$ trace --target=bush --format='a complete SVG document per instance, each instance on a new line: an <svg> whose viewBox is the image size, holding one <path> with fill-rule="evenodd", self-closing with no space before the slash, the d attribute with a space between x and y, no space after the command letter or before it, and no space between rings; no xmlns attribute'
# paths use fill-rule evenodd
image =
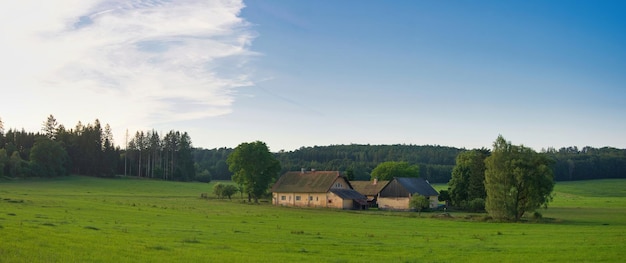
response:
<svg viewBox="0 0 626 263"><path fill-rule="evenodd" d="M415 195L411 198L410 203L410 207L415 209L417 210L420 215L421 213L421 211L428 208L430 203L429 199L427 197L420 195Z"/></svg>
<svg viewBox="0 0 626 263"><path fill-rule="evenodd" d="M221 199L223 196L223 190L225 186L225 185L221 183L218 183L214 185L213 190L213 194L219 198Z"/></svg>
<svg viewBox="0 0 626 263"><path fill-rule="evenodd" d="M225 185L223 189L222 190L222 194L224 197L228 197L228 199L231 199L231 196L239 191L239 189L237 186L229 184L230 185Z"/></svg>
<svg viewBox="0 0 626 263"><path fill-rule="evenodd" d="M485 209L485 200L481 198L475 198L468 203L468 206L469 210L476 212L484 211Z"/></svg>
<svg viewBox="0 0 626 263"><path fill-rule="evenodd" d="M217 197L221 199L226 197L231 200L231 196L239 191L239 189L236 185L228 184L216 183L213 189L213 192Z"/></svg>
<svg viewBox="0 0 626 263"><path fill-rule="evenodd" d="M196 174L195 180L199 182L208 183L212 180L212 176L208 170L206 169L201 172Z"/></svg>

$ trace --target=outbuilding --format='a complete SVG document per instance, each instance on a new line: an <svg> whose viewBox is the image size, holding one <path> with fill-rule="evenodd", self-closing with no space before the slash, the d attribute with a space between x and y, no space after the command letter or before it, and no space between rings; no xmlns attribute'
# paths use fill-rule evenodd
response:
<svg viewBox="0 0 626 263"><path fill-rule="evenodd" d="M431 186L429 182L421 178L408 178L396 177L384 186L379 193L377 200L379 209L400 210L410 210L410 199L415 195L422 195L430 200L429 208L436 208L438 205L438 192Z"/></svg>

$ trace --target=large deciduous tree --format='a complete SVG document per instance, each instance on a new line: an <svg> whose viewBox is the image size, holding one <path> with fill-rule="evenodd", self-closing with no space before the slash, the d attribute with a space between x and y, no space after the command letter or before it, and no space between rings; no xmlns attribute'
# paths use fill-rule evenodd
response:
<svg viewBox="0 0 626 263"><path fill-rule="evenodd" d="M478 198L482 199L486 199L486 193L484 185L485 164L485 160L490 154L489 150L485 149L476 149L460 153L456 156L456 164L452 171L452 176L449 182L450 192L450 198L453 205L459 207L465 207L473 200Z"/></svg>
<svg viewBox="0 0 626 263"><path fill-rule="evenodd" d="M234 173L232 180L243 186L244 192L258 204L258 198L266 192L273 179L277 176L281 169L280 163L269 150L265 143L260 141L248 143L243 143L237 146L233 152L228 157L227 162L229 166L229 170Z"/></svg>
<svg viewBox="0 0 626 263"><path fill-rule="evenodd" d="M491 156L486 158L485 187L487 195L486 204L486 210L493 218L518 221L523 216L525 212L532 211L542 206L546 206L552 198L551 194L554 185L553 174L551 167L552 161L545 156L527 147L514 145L507 141L500 135L494 143Z"/></svg>
<svg viewBox="0 0 626 263"><path fill-rule="evenodd" d="M63 176L68 174L67 168L68 156L66 150L62 147L60 143L44 137L37 138L33 147L30 152L30 164L32 175L40 177L50 177Z"/></svg>
<svg viewBox="0 0 626 263"><path fill-rule="evenodd" d="M407 162L401 162L389 161L387 162L380 163L377 167L372 170L371 177L372 179L385 180L391 180L395 177L419 177L419 165L411 165Z"/></svg>

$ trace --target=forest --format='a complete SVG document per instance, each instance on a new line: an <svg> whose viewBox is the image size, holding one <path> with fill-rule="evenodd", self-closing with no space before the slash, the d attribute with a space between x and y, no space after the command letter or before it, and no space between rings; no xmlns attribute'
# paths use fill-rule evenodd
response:
<svg viewBox="0 0 626 263"><path fill-rule="evenodd" d="M5 132L0 119L0 177L46 177L71 174L105 177L125 175L176 181L192 181L231 180L232 174L229 170L226 161L233 148L206 149L193 147L192 140L187 132L173 131L163 134L152 131L138 131L124 141L123 149L114 143L109 124L102 126L99 120L86 124L79 122L74 128L68 129L58 123L51 114L44 122L40 132L11 129ZM274 153L281 166L281 173L302 169L337 170L354 180L369 180L371 172L378 164L388 161L402 161L419 165L419 175L433 183L447 183L450 179L457 155L467 149L435 145L369 145L352 144L304 147L291 151L282 151ZM551 148L540 151L552 160L555 180L564 181L610 178L626 178L626 150L611 147L595 148L589 146L579 149L575 147Z"/></svg>
<svg viewBox="0 0 626 263"><path fill-rule="evenodd" d="M275 153L282 166L282 172L298 170L302 168L309 169L342 171L349 177L356 180L369 180L371 171L380 163L388 161L405 161L412 164L418 164L420 176L434 183L447 183L450 179L456 156L467 149L433 145L424 146L399 144L395 145L352 145L340 145L305 147L292 151L283 151ZM618 149L610 147L597 148L585 147L581 150L576 147L565 147L558 150L551 148L539 152L548 156L553 162L555 181L567 181L612 178L626 178L626 149ZM232 149L227 148L211 149L196 148L193 155L195 164L210 172L212 179L229 180L231 175L225 161Z"/></svg>
<svg viewBox="0 0 626 263"><path fill-rule="evenodd" d="M34 133L21 130L10 129L5 133L0 119L0 177L52 177L73 174L102 177L113 177L117 175L126 175L167 180L186 181L207 181L208 175L201 172L197 175L193 161L191 139L186 132L171 131L162 136L153 131L143 132L136 132L134 137L130 138L124 150L114 144L111 128L107 123L103 128L98 118L93 123L83 124L80 120L74 128L66 129L63 125L59 124L51 114L43 124L41 132Z"/></svg>

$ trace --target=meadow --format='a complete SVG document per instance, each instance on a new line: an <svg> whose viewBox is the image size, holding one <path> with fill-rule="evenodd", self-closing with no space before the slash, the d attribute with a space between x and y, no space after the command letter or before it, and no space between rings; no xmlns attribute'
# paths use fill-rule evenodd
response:
<svg viewBox="0 0 626 263"><path fill-rule="evenodd" d="M369 211L347 211L277 207L264 203L256 205L243 202L238 196L232 200L217 200L210 195L212 184L155 181L136 179L103 179L75 176L54 179L20 180L0 180L0 262L295 262L582 262L622 262L626 254L626 180L600 180L556 183L554 200L547 210L541 210L544 220L509 223L483 221L484 215L451 212L446 217L440 212L424 213ZM209 200L200 198L201 193L209 193Z"/></svg>

